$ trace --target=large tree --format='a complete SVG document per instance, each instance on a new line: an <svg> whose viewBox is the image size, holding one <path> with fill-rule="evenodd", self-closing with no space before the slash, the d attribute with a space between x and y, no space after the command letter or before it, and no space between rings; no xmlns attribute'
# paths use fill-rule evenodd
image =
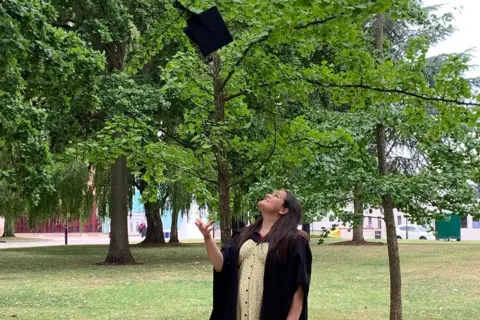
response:
<svg viewBox="0 0 480 320"><path fill-rule="evenodd" d="M145 61L137 74L126 74L125 69L128 54L134 55L140 35L145 33L148 29L163 12L164 5L155 1L90 1L84 2L64 0L53 1L60 13L58 24L64 28L74 30L95 49L103 53L106 61L104 74L100 75L98 80L101 88L98 97L99 107L83 117L90 130L87 141L88 151L87 160L101 166L110 165L110 188L109 197L101 198L108 202L109 216L111 220L110 247L104 263L111 264L122 264L135 263L129 249L127 227L128 201L133 182L129 177L142 167L132 159L131 154L135 152L127 142L130 137L138 142L158 137L153 129L133 137L124 131L131 127L132 121L145 124L152 128L157 128L157 120L155 116L162 113L166 106L156 83L155 61ZM156 211L156 203L147 203L150 211ZM86 148L77 145L78 150ZM109 130L115 127L117 131Z"/></svg>
<svg viewBox="0 0 480 320"><path fill-rule="evenodd" d="M56 25L57 13L50 3L36 1L7 1L0 6L0 74L0 103L2 107L0 111L0 206L6 215L9 227L21 215L28 214L32 224L37 221L51 217L54 213L64 216L81 216L85 208L91 201L91 193L88 189L88 167L78 162L67 164L58 163L57 154L63 150L67 141L83 135L81 121L74 116L88 111L95 107L96 75L101 71L104 61L101 55L92 50L73 32L63 30ZM79 174L78 183L84 183L79 189L75 189L79 184L65 185L66 177L72 178L74 172ZM64 197L74 189L75 200L69 201ZM72 201L76 202L77 207L71 207Z"/></svg>
<svg viewBox="0 0 480 320"><path fill-rule="evenodd" d="M470 135L476 123L479 104L473 100L478 99L471 89L468 81L462 78L462 73L467 67L465 57L452 56L447 59L434 78L433 85L425 74L427 63L426 54L429 42L427 37L413 38L401 60L384 53L383 18L379 18L377 28L376 37L355 48L337 52L335 64L324 63L313 66L302 75L324 92L330 93L334 104L351 106L354 114L367 113L369 122L364 122L371 134L375 133L377 153L364 153L363 157L371 160L361 162L379 167L376 174L369 166L370 179L361 182L368 183L369 204L383 207L387 226L391 280L391 319L401 319L402 311L400 266L393 214L394 207L415 216L416 221L426 221L445 211L463 213L478 212L478 205L472 188L468 186L467 180L471 171L471 162L466 155L473 150ZM402 141L413 140L428 160L425 165L413 171L389 170L388 151L395 147L393 141L388 145L387 133L399 135ZM290 148L290 154L305 156L305 149ZM318 180L321 184L318 188L325 188L326 175L320 174ZM343 171L344 180L351 171ZM372 42L377 53L372 55ZM336 71L339 65L344 69L340 72ZM392 162L399 158L392 154Z"/></svg>
<svg viewBox="0 0 480 320"><path fill-rule="evenodd" d="M342 46L356 37L361 26L373 12L390 7L389 1L365 4L352 1L341 6L334 2L322 2L321 6L312 1L293 4L233 1L219 4L220 10L224 16L235 39L235 43L211 55L206 63L191 47L178 55L168 63L164 89L171 95L175 94L195 107L185 113L185 125L180 129L184 136L195 141L197 150L195 157L205 163L202 170L204 181L215 181L218 210L222 232L222 243L231 238L231 218L230 189L244 179L255 174L279 143L286 140L281 135L282 127L289 126L291 120L280 119L276 114L285 107L285 100L305 103L314 86L303 81L303 59L311 55L323 43ZM167 6L171 20L165 18L165 25L159 25L156 32L146 33L146 39L156 36L161 39L167 36L178 37L182 22L177 20L179 15L173 7ZM251 164L244 170L245 174L237 176L232 170L233 166L230 155L238 146L247 151L240 155ZM253 140L236 133L251 126L254 118L267 130ZM408 1L402 1L395 5L394 10L400 11L408 9ZM142 60L148 60L149 55L155 54L155 47L145 46L146 57ZM190 8L194 11L205 7L193 1ZM288 58L280 58L284 52L288 52ZM336 38L327 36L335 32ZM253 108L253 103L261 107L257 109Z"/></svg>

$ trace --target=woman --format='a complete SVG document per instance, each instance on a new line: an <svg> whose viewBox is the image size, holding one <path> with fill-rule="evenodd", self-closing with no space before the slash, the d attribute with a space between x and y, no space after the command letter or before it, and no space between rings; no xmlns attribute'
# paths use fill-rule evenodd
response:
<svg viewBox="0 0 480 320"><path fill-rule="evenodd" d="M301 207L299 202L291 193L284 190L278 190L272 194L268 194L258 204L262 217L233 238L225 247L220 251L211 235L213 223L206 225L198 218L196 224L203 235L208 256L214 268L213 309L210 320L304 320L308 318L307 302L310 280L312 259L309 244L305 235L296 229L302 218Z"/></svg>

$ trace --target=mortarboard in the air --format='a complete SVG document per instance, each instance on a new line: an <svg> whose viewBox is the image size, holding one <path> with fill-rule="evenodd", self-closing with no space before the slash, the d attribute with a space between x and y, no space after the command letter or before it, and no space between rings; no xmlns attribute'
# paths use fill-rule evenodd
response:
<svg viewBox="0 0 480 320"><path fill-rule="evenodd" d="M189 37L191 41L195 43L204 57L227 45L234 41L217 7L215 6L198 14L192 12L176 1L175 6L179 9L187 13L189 17L187 21L187 26L184 30L185 34Z"/></svg>

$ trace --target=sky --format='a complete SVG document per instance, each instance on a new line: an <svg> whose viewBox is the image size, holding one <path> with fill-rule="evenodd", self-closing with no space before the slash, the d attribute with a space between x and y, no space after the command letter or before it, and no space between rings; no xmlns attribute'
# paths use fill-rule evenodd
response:
<svg viewBox="0 0 480 320"><path fill-rule="evenodd" d="M476 49L470 53L473 55L471 64L477 66L466 74L467 77L480 77L480 0L424 0L423 2L426 6L442 4L444 5L438 13L448 12L452 12L455 17L453 24L458 30L453 35L429 50L429 55L436 55L444 53L460 53L470 49Z"/></svg>

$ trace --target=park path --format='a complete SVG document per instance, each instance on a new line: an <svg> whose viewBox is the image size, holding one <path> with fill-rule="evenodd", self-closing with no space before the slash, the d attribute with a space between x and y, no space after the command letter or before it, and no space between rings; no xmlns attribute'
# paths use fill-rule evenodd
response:
<svg viewBox="0 0 480 320"><path fill-rule="evenodd" d="M0 242L0 249L19 248L41 247L50 246L61 246L65 245L63 237L33 237L28 239L16 240L8 240L5 242ZM109 245L109 238L104 236L91 236L87 237L68 237L68 245ZM133 244L137 243L141 241L141 236L129 236L129 243Z"/></svg>

